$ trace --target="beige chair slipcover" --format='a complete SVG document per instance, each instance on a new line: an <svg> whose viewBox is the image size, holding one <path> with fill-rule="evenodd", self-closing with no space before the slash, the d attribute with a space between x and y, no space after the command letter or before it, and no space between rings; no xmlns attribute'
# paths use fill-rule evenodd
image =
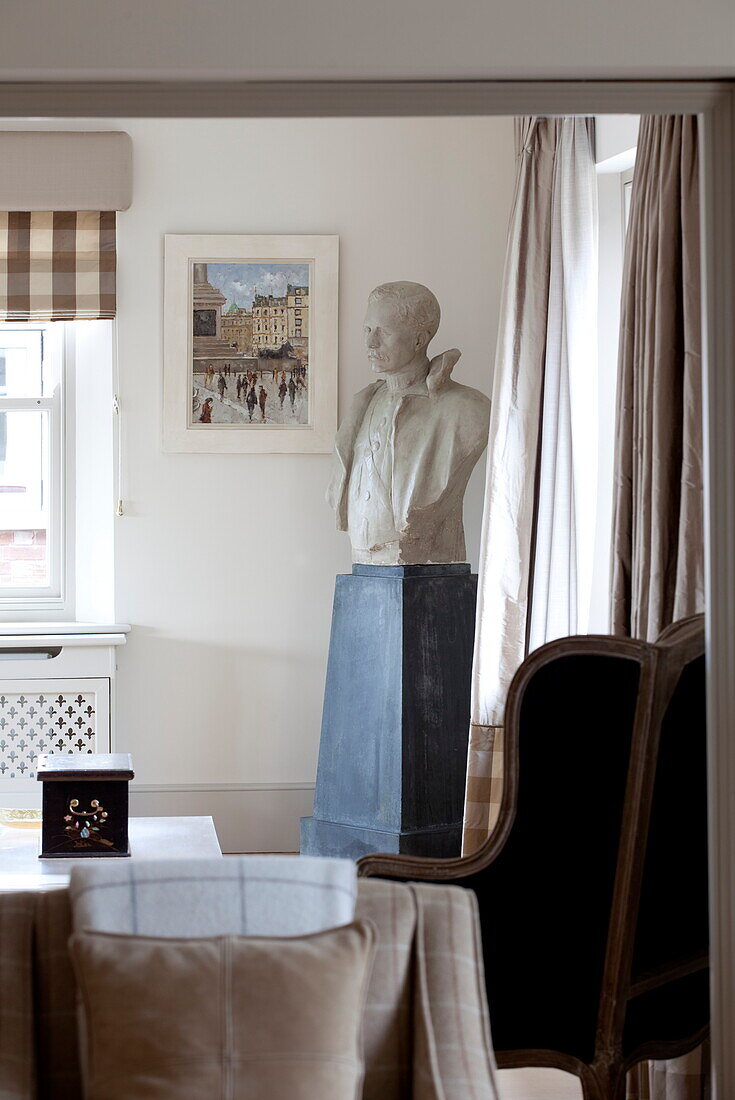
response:
<svg viewBox="0 0 735 1100"><path fill-rule="evenodd" d="M364 1034L366 1072L362 1100L500 1100L488 1018L476 902L473 892L453 886L406 884L367 879L359 883L356 919L370 919L377 929L378 948L365 1011ZM82 1093L77 1047L76 987L66 945L71 931L71 911L68 891L0 893L0 1100L78 1100Z"/></svg>

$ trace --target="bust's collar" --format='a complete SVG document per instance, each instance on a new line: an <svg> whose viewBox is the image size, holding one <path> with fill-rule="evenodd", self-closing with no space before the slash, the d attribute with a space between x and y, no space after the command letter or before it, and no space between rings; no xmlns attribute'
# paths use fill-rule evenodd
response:
<svg viewBox="0 0 735 1100"><path fill-rule="evenodd" d="M442 353L431 360L426 380L427 389L430 396L432 396L443 388L449 380L453 369L461 355L460 351L455 348Z"/></svg>
<svg viewBox="0 0 735 1100"><path fill-rule="evenodd" d="M430 361L429 369L425 378L418 380L405 389L401 391L401 396L433 396L443 388L449 380L452 371L461 354L457 349L452 349L435 357ZM387 387L386 379L379 379L375 386L383 388Z"/></svg>
<svg viewBox="0 0 735 1100"><path fill-rule="evenodd" d="M404 389L395 392L397 397L414 396L429 396L429 390L426 379L420 379ZM379 379L374 385L376 390L383 392L387 392L387 384L385 379Z"/></svg>
<svg viewBox="0 0 735 1100"><path fill-rule="evenodd" d="M426 378L419 379L401 392L403 396L417 395L418 396L428 396L429 392Z"/></svg>

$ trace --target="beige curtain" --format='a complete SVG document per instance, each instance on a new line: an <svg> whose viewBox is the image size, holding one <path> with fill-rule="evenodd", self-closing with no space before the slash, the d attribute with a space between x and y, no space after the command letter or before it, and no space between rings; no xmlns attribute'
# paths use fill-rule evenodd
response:
<svg viewBox="0 0 735 1100"><path fill-rule="evenodd" d="M483 843L495 824L502 789L503 715L508 685L527 652L549 639L577 632L579 612L587 607L589 576L578 565L593 558L585 542L593 533L595 466L586 435L595 418L597 215L592 119L528 117L516 120L517 177L508 236L493 389L480 566L463 852L470 853Z"/></svg>
<svg viewBox="0 0 735 1100"><path fill-rule="evenodd" d="M700 270L697 121L695 116L649 116L641 121L624 266L619 359L613 558L612 619L614 633L652 640L672 621L704 610L701 340Z"/></svg>
<svg viewBox="0 0 735 1100"><path fill-rule="evenodd" d="M710 1045L708 1041L689 1055L666 1062L639 1063L628 1075L626 1100L711 1100L710 1053Z"/></svg>
<svg viewBox="0 0 735 1100"><path fill-rule="evenodd" d="M693 116L650 116L641 120L624 265L619 357L613 557L612 618L614 633L652 640L672 621L704 610L700 257L697 122ZM702 1048L682 1058L638 1067L629 1077L627 1100L702 1100L709 1093Z"/></svg>

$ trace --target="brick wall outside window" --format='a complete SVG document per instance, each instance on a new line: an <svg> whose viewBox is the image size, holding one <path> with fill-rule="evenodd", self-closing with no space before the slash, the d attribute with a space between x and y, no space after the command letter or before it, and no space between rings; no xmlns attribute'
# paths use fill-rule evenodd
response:
<svg viewBox="0 0 735 1100"><path fill-rule="evenodd" d="M0 531L0 588L18 588L41 587L49 584L45 530L19 530L15 531Z"/></svg>

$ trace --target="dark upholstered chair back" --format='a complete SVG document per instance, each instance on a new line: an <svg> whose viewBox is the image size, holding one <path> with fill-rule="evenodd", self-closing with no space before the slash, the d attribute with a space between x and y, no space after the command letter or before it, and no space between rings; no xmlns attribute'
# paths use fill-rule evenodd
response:
<svg viewBox="0 0 735 1100"><path fill-rule="evenodd" d="M625 1072L637 1059L682 1053L702 1039L707 1027L707 903L706 774L703 622L700 616L667 630L656 645L622 639L586 637L564 639L540 648L523 663L510 688L506 711L506 749L503 799L497 828L483 848L466 858L442 861L372 855L360 862L360 873L450 881L475 890L480 906L487 986L494 1043L499 1065L554 1065L580 1075L588 1099L623 1097Z"/></svg>
<svg viewBox="0 0 735 1100"><path fill-rule="evenodd" d="M709 1018L706 709L705 657L700 644L701 619L675 624L659 638L656 646L674 656L673 687L662 716L631 964L630 983L623 1034L623 1051L628 1056L650 1040L650 1020L655 1017L660 1034L673 1042L684 1042L703 1029ZM683 649L680 669L676 656Z"/></svg>

